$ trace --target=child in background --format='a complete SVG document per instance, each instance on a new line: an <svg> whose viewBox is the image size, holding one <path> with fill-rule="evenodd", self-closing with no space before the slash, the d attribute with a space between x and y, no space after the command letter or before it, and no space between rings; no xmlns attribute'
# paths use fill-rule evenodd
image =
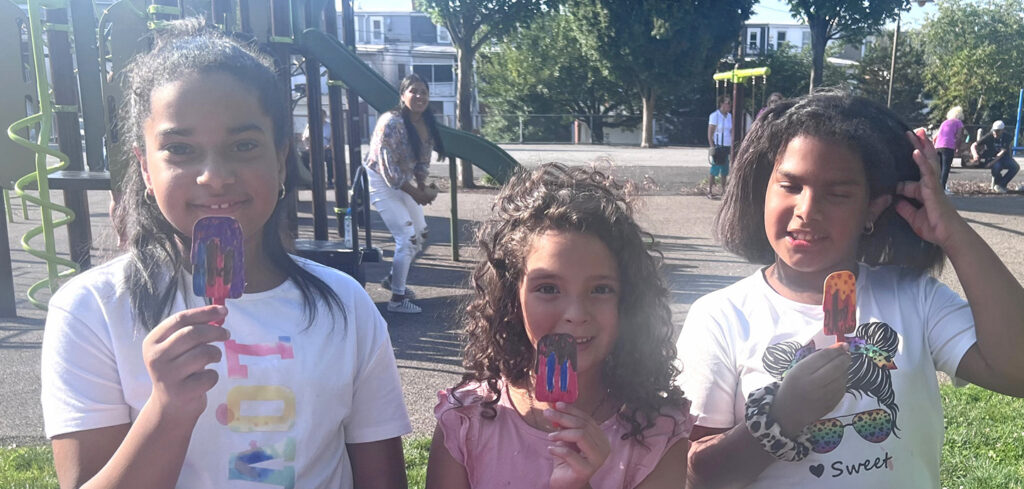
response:
<svg viewBox="0 0 1024 489"><path fill-rule="evenodd" d="M287 176L294 175L289 107L270 58L195 19L173 22L156 32L154 50L137 58L126 71L127 97L121 118L128 148L136 155L123 183L124 195L115 209L115 226L123 234L125 254L66 283L50 300L42 351L42 398L46 434L52 441L56 469L62 487L117 488L247 488L258 482L267 487L406 487L400 436L410 431L386 324L360 284L340 272L288 254L280 236ZM210 306L192 293L188 250L195 221L210 214L235 217L243 229L246 294L224 306ZM227 317L223 328L208 324Z"/></svg>
<svg viewBox="0 0 1024 489"><path fill-rule="evenodd" d="M659 272L659 260L647 247L644 234L632 217L632 205L612 179L596 171L548 164L528 173L519 174L503 188L494 206L495 214L481 228L479 242L484 257L473 274L476 293L465 318L464 364L468 371L454 388L440 392L435 412L437 421L427 473L427 489L509 487L567 489L588 488L679 488L684 478L691 421L682 391L672 383L677 373L667 290ZM533 379L536 342L547 333L572 333L578 346L578 399L574 404L537 401Z"/></svg>
<svg viewBox="0 0 1024 489"><path fill-rule="evenodd" d="M737 159L729 191L715 223L725 248L765 267L746 279L697 300L689 311L678 343L684 369L681 379L698 418L691 437L690 482L695 487L795 488L800 487L939 487L939 464L944 428L936 371L1005 394L1024 396L1024 290L982 238L962 218L943 193L937 153L924 135L914 135L891 111L869 100L837 94L820 94L780 103L767 110L745 141ZM823 333L823 282L830 273L846 270L856 274L856 330L842 342ZM944 252L954 266L968 301L927 274L942 265Z"/></svg>

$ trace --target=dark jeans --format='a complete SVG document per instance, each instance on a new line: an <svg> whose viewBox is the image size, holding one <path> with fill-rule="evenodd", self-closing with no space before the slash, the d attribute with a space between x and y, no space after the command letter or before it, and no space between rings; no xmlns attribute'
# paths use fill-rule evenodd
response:
<svg viewBox="0 0 1024 489"><path fill-rule="evenodd" d="M324 155L326 166L327 185L332 185L334 181L334 161L332 149L328 148L325 148ZM312 172L310 164L310 153L307 149L300 152L300 160L305 167Z"/></svg>
<svg viewBox="0 0 1024 489"><path fill-rule="evenodd" d="M1009 183L1019 171L1019 166L1016 161L1012 158L1011 153L1008 151L1003 157L993 163L991 169L991 173L997 186L1006 187ZM1002 173L1005 169L1006 173Z"/></svg>
<svg viewBox="0 0 1024 489"><path fill-rule="evenodd" d="M938 151L941 162L941 184L945 187L947 183L954 155L954 149L950 148L939 148Z"/></svg>

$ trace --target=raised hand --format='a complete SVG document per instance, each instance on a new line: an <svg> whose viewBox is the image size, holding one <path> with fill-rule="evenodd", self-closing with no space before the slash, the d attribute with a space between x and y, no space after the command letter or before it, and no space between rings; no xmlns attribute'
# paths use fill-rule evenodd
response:
<svg viewBox="0 0 1024 489"><path fill-rule="evenodd" d="M221 349L210 343L226 341L231 335L223 328L208 323L223 319L228 314L225 306L205 306L179 312L165 319L150 332L143 341L143 358L153 383L153 389L149 402L159 409L165 409L176 414L198 417L205 409L207 401L206 393L218 382L218 373L205 367L209 364L219 362L222 356Z"/></svg>
<svg viewBox="0 0 1024 489"><path fill-rule="evenodd" d="M818 420L834 408L845 394L850 360L847 343L837 343L814 353L798 363L786 374L770 409L772 416L780 426L782 433L787 436L794 437L808 425Z"/></svg>
<svg viewBox="0 0 1024 489"><path fill-rule="evenodd" d="M560 428L548 435L550 440L556 443L547 449L553 457L554 461L550 482L550 489L576 489L589 488L589 481L602 465L610 453L610 444L605 434L591 415L569 404L560 401L554 405L554 409L546 409L543 416Z"/></svg>
<svg viewBox="0 0 1024 489"><path fill-rule="evenodd" d="M926 138L908 132L907 137L915 147L913 158L919 169L921 176L920 181L904 181L899 184L896 191L898 195L918 201L922 204L919 208L905 200L897 200L895 210L906 220L917 235L923 239L945 248L949 240L958 234L956 227L966 226L966 222L960 217L953 205L946 196L938 174L939 162L938 155L932 143Z"/></svg>

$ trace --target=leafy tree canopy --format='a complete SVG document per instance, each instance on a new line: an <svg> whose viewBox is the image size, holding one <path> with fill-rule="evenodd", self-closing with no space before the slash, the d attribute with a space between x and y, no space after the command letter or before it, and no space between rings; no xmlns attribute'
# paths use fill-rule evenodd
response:
<svg viewBox="0 0 1024 489"><path fill-rule="evenodd" d="M754 0L568 0L569 10L583 52L600 67L607 77L638 92L643 106L643 147L652 144L652 125L657 95L688 85L704 83L718 61L734 44L743 22L749 17Z"/></svg>
<svg viewBox="0 0 1024 489"><path fill-rule="evenodd" d="M1024 85L1024 0L1003 0L991 2L960 0L947 0L939 3L938 15L928 20L923 27L928 64L924 72L925 86L934 99L933 122L940 121L948 108L958 104L965 110L965 123L986 125L1000 118L1011 124L1015 117L1019 91Z"/></svg>

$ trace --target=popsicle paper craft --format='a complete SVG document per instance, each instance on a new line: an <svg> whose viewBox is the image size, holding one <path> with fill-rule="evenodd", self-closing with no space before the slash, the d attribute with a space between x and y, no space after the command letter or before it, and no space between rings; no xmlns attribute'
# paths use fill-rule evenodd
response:
<svg viewBox="0 0 1024 489"><path fill-rule="evenodd" d="M839 271L831 274L825 279L823 298L824 324L824 335L836 336L836 342L847 342L846 335L854 333L856 326L856 279L853 273L848 271Z"/></svg>
<svg viewBox="0 0 1024 489"><path fill-rule="evenodd" d="M193 291L195 295L210 298L213 304L224 305L226 298L240 298L245 286L243 239L241 227L234 218L221 216L209 216L200 219L195 223L192 236L191 260L193 265ZM223 320L215 323L222 326Z"/></svg>
<svg viewBox="0 0 1024 489"><path fill-rule="evenodd" d="M551 403L559 402L574 403L578 397L577 370L577 349L575 338L569 334L549 334L544 336L538 341L537 348L535 395L537 400Z"/></svg>

